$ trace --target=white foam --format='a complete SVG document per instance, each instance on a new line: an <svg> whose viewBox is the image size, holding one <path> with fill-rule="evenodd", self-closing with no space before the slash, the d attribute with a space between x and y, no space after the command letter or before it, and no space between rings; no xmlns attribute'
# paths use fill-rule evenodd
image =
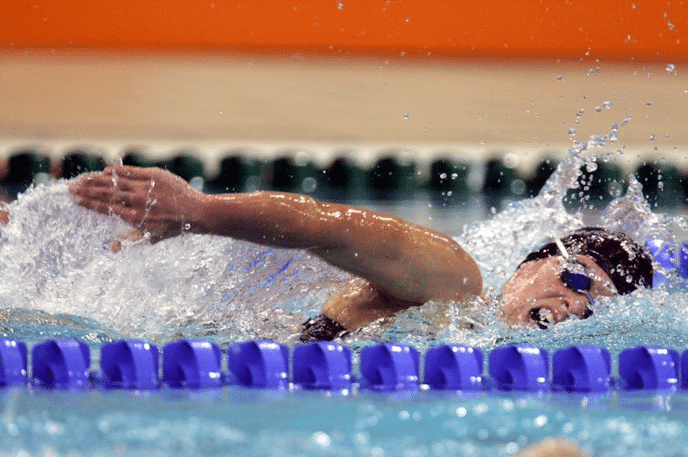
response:
<svg viewBox="0 0 688 457"><path fill-rule="evenodd" d="M87 317L125 336L158 340L180 336L221 334L229 340L263 337L283 339L294 331L298 320L313 312L333 290L341 288L348 276L303 253L295 251L272 250L226 238L185 234L153 245L143 242L128 244L116 255L110 251L111 244L117 235L130 229L121 220L84 209L73 203L64 180L30 190L9 206L10 222L4 229L0 249L0 306L7 308L19 308Z"/></svg>

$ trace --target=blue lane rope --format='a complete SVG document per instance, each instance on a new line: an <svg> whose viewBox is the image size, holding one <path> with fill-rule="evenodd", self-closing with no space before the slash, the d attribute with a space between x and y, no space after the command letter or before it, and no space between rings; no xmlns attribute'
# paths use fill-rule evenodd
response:
<svg viewBox="0 0 688 457"><path fill-rule="evenodd" d="M85 343L71 339L54 339L35 344L30 353L32 371L29 375L29 352L25 343L12 340L0 340L0 387L33 387L54 390L121 389L133 390L182 389L214 389L234 385L255 389L276 390L321 390L350 392L355 385L358 390L389 392L429 390L442 391L482 391L610 393L614 391L670 391L688 390L688 350L680 354L674 349L655 346L640 346L622 351L618 358L619 378L612 378L611 357L606 349L593 346L573 346L558 350L551 356L546 350L532 346L516 345L490 350L487 374L481 349L449 344L428 349L423 356L412 346L394 343L382 343L364 348L360 354L360 375L353 373L352 352L348 347L332 342L315 342L297 346L291 352L287 346L270 341L258 340L233 344L228 347L226 371L222 367L222 352L216 344L201 340L181 340L165 344L161 362L156 345L136 340L124 340L103 344L100 353L100 370L90 371L90 348Z"/></svg>

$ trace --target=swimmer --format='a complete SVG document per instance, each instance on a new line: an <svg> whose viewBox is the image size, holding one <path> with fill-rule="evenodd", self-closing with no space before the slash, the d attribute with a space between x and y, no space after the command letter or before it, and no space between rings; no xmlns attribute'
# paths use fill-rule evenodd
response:
<svg viewBox="0 0 688 457"><path fill-rule="evenodd" d="M329 340L405 309L431 301L464 302L483 296L482 278L477 263L461 246L448 236L392 216L346 205L320 202L303 195L274 192L210 195L195 190L184 180L162 169L112 166L99 173L83 175L69 186L77 204L104 214L115 214L136 228L116 241L114 249L125 239L141 239L144 232L152 243L186 232L227 236L271 247L302 249L356 276L343 292L328 299L319 317L307 321L302 328L301 341ZM585 228L550 243L528 255L503 287L500 302L501 318L513 327L534 326L544 329L570 318L584 319L592 315L597 297L631 293L637 287L652 287L652 259L642 247L624 235L597 228Z"/></svg>

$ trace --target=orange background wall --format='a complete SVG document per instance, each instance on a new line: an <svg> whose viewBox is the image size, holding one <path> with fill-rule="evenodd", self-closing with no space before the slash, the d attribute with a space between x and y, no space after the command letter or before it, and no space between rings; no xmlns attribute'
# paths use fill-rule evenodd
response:
<svg viewBox="0 0 688 457"><path fill-rule="evenodd" d="M188 52L204 51L219 52L334 55L349 54L384 54L392 56L506 57L636 61L688 61L688 0L551 0L440 1L424 0L286 0L213 0L191 1L157 0L3 0L0 5L0 46L4 48L114 48L119 51Z"/></svg>

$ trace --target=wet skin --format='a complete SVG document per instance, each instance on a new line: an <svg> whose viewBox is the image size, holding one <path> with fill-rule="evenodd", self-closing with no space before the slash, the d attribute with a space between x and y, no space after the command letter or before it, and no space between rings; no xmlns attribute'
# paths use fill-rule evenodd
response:
<svg viewBox="0 0 688 457"><path fill-rule="evenodd" d="M586 318L593 312L588 299L584 293L573 290L562 281L561 274L565 265L572 265L559 256L554 256L532 261L523 264L502 288L500 307L503 319L512 326L528 326L537 325L541 328L546 328L552 324L561 322L571 317ZM602 296L611 296L616 294L616 290L609 276L588 256L576 255L575 262L580 263L578 272L584 272L592 281L589 292L593 299Z"/></svg>

